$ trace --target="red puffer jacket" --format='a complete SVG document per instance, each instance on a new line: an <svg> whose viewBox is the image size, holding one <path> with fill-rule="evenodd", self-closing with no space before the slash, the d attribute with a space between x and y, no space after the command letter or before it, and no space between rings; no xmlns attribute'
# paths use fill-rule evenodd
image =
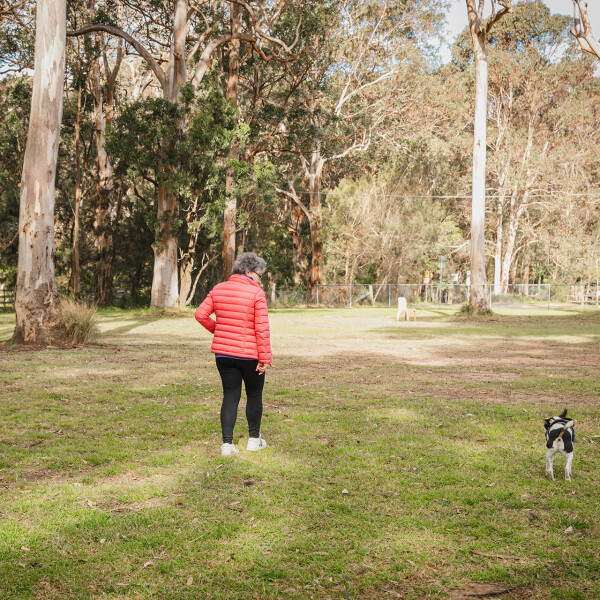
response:
<svg viewBox="0 0 600 600"><path fill-rule="evenodd" d="M233 274L229 280L215 286L195 312L195 318L204 327L214 335L211 352L230 356L257 359L262 363L272 364L268 315L265 293L251 278L240 274ZM216 322L209 317L214 311L216 318Z"/></svg>

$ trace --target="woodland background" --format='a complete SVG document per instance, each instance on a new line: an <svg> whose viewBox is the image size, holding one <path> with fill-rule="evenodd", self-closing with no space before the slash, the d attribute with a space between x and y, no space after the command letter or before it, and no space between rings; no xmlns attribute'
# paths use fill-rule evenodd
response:
<svg viewBox="0 0 600 600"><path fill-rule="evenodd" d="M189 4L183 24L175 21L174 1L72 0L67 5L68 34L63 116L56 183L56 273L59 286L74 294L93 289L97 304L111 304L114 287L128 288L135 303L149 303L157 232L166 230L177 256L179 305L194 303L228 271L234 253L253 250L268 262L267 284L311 290L318 283L387 283L420 282L425 271L437 271L437 255L447 255L446 273L457 273L464 283L469 265L470 206L474 97L473 49L468 28L456 40L449 65L439 60L439 41L444 31L445 8L442 1L309 0L297 3L207 1ZM583 53L569 30L573 18L554 14L541 2L523 0L489 34L489 75L486 232L487 279L500 287L523 282L587 282L595 280L600 249L599 166L600 88L595 59ZM21 172L28 132L35 35L35 2L0 2L0 281L10 289L16 282ZM185 36L185 70L169 91L156 73L168 67L170 47L179 30Z"/></svg>

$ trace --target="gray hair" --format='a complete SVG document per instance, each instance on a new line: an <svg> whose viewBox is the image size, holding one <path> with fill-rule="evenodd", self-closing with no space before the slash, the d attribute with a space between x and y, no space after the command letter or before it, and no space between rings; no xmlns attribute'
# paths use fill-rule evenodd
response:
<svg viewBox="0 0 600 600"><path fill-rule="evenodd" d="M234 262L232 270L232 274L245 274L246 271L258 273L256 274L261 275L266 271L266 261L251 252L246 252L239 255Z"/></svg>

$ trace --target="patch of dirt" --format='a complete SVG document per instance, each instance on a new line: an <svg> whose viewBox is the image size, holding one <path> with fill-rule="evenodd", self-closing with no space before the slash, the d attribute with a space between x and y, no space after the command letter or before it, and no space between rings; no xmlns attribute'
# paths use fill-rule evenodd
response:
<svg viewBox="0 0 600 600"><path fill-rule="evenodd" d="M472 600L475 598L504 598L508 599L521 598L525 596L519 595L514 595L515 589L494 584L476 583L472 583L451 591L447 597L452 600Z"/></svg>

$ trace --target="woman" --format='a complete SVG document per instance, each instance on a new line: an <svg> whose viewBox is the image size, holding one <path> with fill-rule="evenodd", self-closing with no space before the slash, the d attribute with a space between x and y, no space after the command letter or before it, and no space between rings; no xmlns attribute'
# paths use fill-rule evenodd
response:
<svg viewBox="0 0 600 600"><path fill-rule="evenodd" d="M259 284L266 267L265 261L249 251L238 256L233 266L232 274L228 281L216 285L195 312L195 319L214 335L211 351L215 354L217 367L223 383L223 401L221 409L221 422L223 441L221 448L221 456L226 457L238 454L239 450L233 443L233 434L243 380L247 394L246 414L249 430L247 450L256 451L266 448L267 444L260 434L262 411L262 395L266 369L272 361L268 315L265 293ZM214 311L216 322L209 317Z"/></svg>

